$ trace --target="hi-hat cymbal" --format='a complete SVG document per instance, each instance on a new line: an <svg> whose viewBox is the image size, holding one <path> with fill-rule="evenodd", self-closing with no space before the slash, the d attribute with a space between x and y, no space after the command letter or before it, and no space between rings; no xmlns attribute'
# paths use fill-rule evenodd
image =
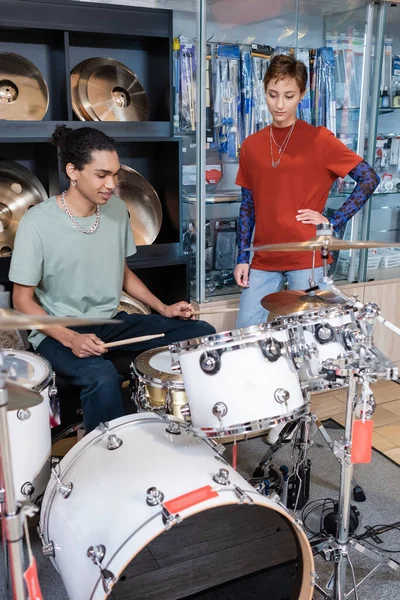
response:
<svg viewBox="0 0 400 600"><path fill-rule="evenodd" d="M49 96L47 84L39 70L36 66L23 56L14 53L4 52L0 52L0 119L11 120L42 120L47 112L49 101Z"/></svg>
<svg viewBox="0 0 400 600"><path fill-rule="evenodd" d="M149 109L147 96L135 73L123 64L113 59L105 58L92 58L86 62L81 71L78 86L79 98L85 111L90 115L95 114L96 120L105 121L145 121L148 117Z"/></svg>
<svg viewBox="0 0 400 600"><path fill-rule="evenodd" d="M160 231L162 222L162 208L160 200L156 192L149 182L141 175L136 171L122 164L118 177L118 183L114 193L125 202L129 214L130 222L136 245L143 245L152 244L157 237Z"/></svg>
<svg viewBox="0 0 400 600"><path fill-rule="evenodd" d="M16 162L0 160L0 256L5 256L11 253L14 243L16 232L19 222L26 211L33 206L39 203L47 198L47 194L41 182L34 176L32 172Z"/></svg>
<svg viewBox="0 0 400 600"><path fill-rule="evenodd" d="M275 315L284 316L289 315L294 313L301 314L305 313L311 310L316 310L329 304L323 298L316 296L307 294L303 291L295 290L286 290L267 295L261 299L261 305L267 310Z"/></svg>
<svg viewBox="0 0 400 600"><path fill-rule="evenodd" d="M371 241L349 241L336 238L332 236L317 236L307 241L299 242L292 242L248 247L247 251L285 252L298 251L317 251L326 246L331 251L337 250L360 249L374 248L395 247L400 247L400 243Z"/></svg>
<svg viewBox="0 0 400 600"><path fill-rule="evenodd" d="M8 400L7 409L8 411L19 410L26 410L41 403L44 400L41 394L19 385L8 380L6 382L6 388L8 392Z"/></svg>
<svg viewBox="0 0 400 600"><path fill-rule="evenodd" d="M8 309L0 308L0 330L33 329L42 330L57 325L61 325L67 327L73 327L110 324L114 324L122 322L115 319L110 319L78 317L70 317L42 316L30 315L18 312L12 309Z"/></svg>

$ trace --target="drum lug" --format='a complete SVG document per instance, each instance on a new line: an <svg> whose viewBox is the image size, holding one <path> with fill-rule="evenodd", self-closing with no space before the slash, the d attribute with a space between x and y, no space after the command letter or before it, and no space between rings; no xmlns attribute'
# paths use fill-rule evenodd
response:
<svg viewBox="0 0 400 600"><path fill-rule="evenodd" d="M221 362L219 353L215 351L210 352L205 352L201 355L199 360L201 369L205 374L210 375L214 375L219 372L221 366Z"/></svg>
<svg viewBox="0 0 400 600"><path fill-rule="evenodd" d="M32 483L30 482L25 482L21 487L21 493L28 498L31 497L35 490L35 489Z"/></svg>
<svg viewBox="0 0 400 600"><path fill-rule="evenodd" d="M170 434L175 435L180 435L181 433L181 428L179 423L175 421L171 420L170 421L165 431Z"/></svg>
<svg viewBox="0 0 400 600"><path fill-rule="evenodd" d="M238 486L235 485L234 488L235 493L239 500L239 504L247 504L251 505L254 504L254 500L245 492Z"/></svg>
<svg viewBox="0 0 400 600"><path fill-rule="evenodd" d="M108 427L108 423L100 423L97 428L98 429L102 432L102 433L107 435L107 449L111 451L114 450L118 449L123 443L122 439L118 438L115 434L111 434Z"/></svg>
<svg viewBox="0 0 400 600"><path fill-rule="evenodd" d="M282 352L282 344L274 338L266 340L261 340L259 343L263 356L268 359L269 362L274 362L278 360L281 356Z"/></svg>
<svg viewBox="0 0 400 600"><path fill-rule="evenodd" d="M90 546L87 551L87 557L91 559L94 564L99 567L101 577L104 591L106 593L110 592L114 584L117 580L113 573L107 569L104 569L100 566L103 560L106 552L106 549L104 545L98 545L96 546Z"/></svg>
<svg viewBox="0 0 400 600"><path fill-rule="evenodd" d="M218 473L213 476L213 481L220 485L224 485L225 486L230 484L229 473L228 469L220 468L222 469L219 469Z"/></svg>
<svg viewBox="0 0 400 600"><path fill-rule="evenodd" d="M191 414L189 405L188 403L183 406L182 406L180 410L182 417L187 418L185 417L190 417Z"/></svg>
<svg viewBox="0 0 400 600"><path fill-rule="evenodd" d="M55 556L54 542L50 542L47 544L43 544L42 548L42 552L43 556L54 558Z"/></svg>
<svg viewBox="0 0 400 600"><path fill-rule="evenodd" d="M290 396L290 393L286 390L282 388L277 388L279 389L275 390L274 397L275 401L281 404L285 403L289 400Z"/></svg>
<svg viewBox="0 0 400 600"><path fill-rule="evenodd" d="M147 495L146 500L147 504L152 507L157 506L161 507L161 512L164 525L166 530L168 530L173 526L181 522L183 518L178 514L173 514L167 509L163 503L164 499L164 494L155 487L152 487L147 490L146 495Z"/></svg>
<svg viewBox="0 0 400 600"><path fill-rule="evenodd" d="M55 478L58 484L59 484L58 491L62 496L65 500L66 499L70 496L73 489L73 484L72 482L68 482L66 483L62 482L59 476L60 468L59 463L55 463L52 469L52 474Z"/></svg>
<svg viewBox="0 0 400 600"><path fill-rule="evenodd" d="M226 405L222 402L218 402L213 406L212 410L213 414L219 418L220 419L223 417L225 417L228 411L228 409Z"/></svg>
<svg viewBox="0 0 400 600"><path fill-rule="evenodd" d="M17 418L22 421L28 420L31 416L31 412L29 409L23 410L25 409L21 409L17 411Z"/></svg>
<svg viewBox="0 0 400 600"><path fill-rule="evenodd" d="M49 387L48 391L48 395L50 400L54 400L56 397L57 399L58 391L55 381L56 377L56 374L53 370L52 375L52 381Z"/></svg>
<svg viewBox="0 0 400 600"><path fill-rule="evenodd" d="M3 504L5 501L5 490L4 488L0 488L0 504Z"/></svg>

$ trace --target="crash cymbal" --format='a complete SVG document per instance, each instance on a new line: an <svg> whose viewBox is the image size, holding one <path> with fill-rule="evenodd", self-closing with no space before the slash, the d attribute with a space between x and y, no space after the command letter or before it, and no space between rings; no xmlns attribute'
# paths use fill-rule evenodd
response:
<svg viewBox="0 0 400 600"><path fill-rule="evenodd" d="M30 315L18 312L12 309L5 309L0 308L0 330L10 330L35 329L39 330L48 328L57 325L62 325L66 327L74 327L95 325L112 324L121 322L114 319L110 319L78 317L70 317L42 316Z"/></svg>
<svg viewBox="0 0 400 600"><path fill-rule="evenodd" d="M5 256L10 254L13 248L17 228L20 220L28 209L44 200L48 197L46 192L40 181L34 176L32 172L16 162L6 161L0 160L0 256Z"/></svg>
<svg viewBox="0 0 400 600"><path fill-rule="evenodd" d="M71 96L73 109L78 118L82 121L98 121L98 119L87 99L87 86L80 82L80 79L82 71L93 59L88 58L75 66L71 73ZM85 98L85 106L83 105L82 98Z"/></svg>
<svg viewBox="0 0 400 600"><path fill-rule="evenodd" d="M303 291L295 290L287 290L270 294L262 298L261 305L267 310L275 315L286 316L294 313L301 314L305 313L311 310L317 310L322 307L326 307L328 303L322 298L307 294Z"/></svg>
<svg viewBox="0 0 400 600"><path fill-rule="evenodd" d="M96 120L105 121L147 121L149 109L147 96L135 73L123 64L113 59L103 58L93 58L84 65L79 78L78 89L80 99L84 108L90 116L93 112L96 116Z"/></svg>
<svg viewBox="0 0 400 600"><path fill-rule="evenodd" d="M0 52L0 119L11 120L42 120L47 112L49 101L49 96L47 84L39 70L36 66L24 57L14 53L4 52Z"/></svg>
<svg viewBox="0 0 400 600"><path fill-rule="evenodd" d="M123 292L121 295L121 299L118 308L119 311L124 311L130 314L141 314L146 315L151 314L151 309L145 304Z"/></svg>
<svg viewBox="0 0 400 600"><path fill-rule="evenodd" d="M19 385L9 380L6 381L6 386L8 393L8 400L7 409L8 411L17 410L26 410L41 403L44 400L41 394Z"/></svg>
<svg viewBox="0 0 400 600"><path fill-rule="evenodd" d="M161 228L162 220L162 208L160 200L156 192L149 182L136 171L122 164L118 177L118 183L114 193L124 201L129 212L130 222L136 245L143 245L152 244L157 237Z"/></svg>
<svg viewBox="0 0 400 600"><path fill-rule="evenodd" d="M307 241L299 242L292 242L248 247L247 251L285 252L304 251L315 251L319 250L323 247L327 247L331 251L337 250L360 249L374 248L395 247L400 247L400 243L369 241L351 241L343 240L330 236L317 236Z"/></svg>

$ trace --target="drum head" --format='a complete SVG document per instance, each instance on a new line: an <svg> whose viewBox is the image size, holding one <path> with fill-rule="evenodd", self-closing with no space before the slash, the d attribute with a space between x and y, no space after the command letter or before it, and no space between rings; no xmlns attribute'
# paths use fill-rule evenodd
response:
<svg viewBox="0 0 400 600"><path fill-rule="evenodd" d="M46 388L51 378L52 372L51 367L48 361L30 352L13 350L3 350L4 354L4 359L5 369L9 371L13 375L12 380L13 382L35 390L39 392Z"/></svg>
<svg viewBox="0 0 400 600"><path fill-rule="evenodd" d="M179 385L183 387L183 378L181 374L173 371L171 365L171 357L168 347L159 348L148 350L138 356L135 362L135 369L139 377L141 377L150 382L161 383L167 384L168 383Z"/></svg>
<svg viewBox="0 0 400 600"><path fill-rule="evenodd" d="M194 593L199 600L214 598L213 589L218 586L217 598L261 597L267 588L273 597L300 599L311 598L310 571L312 564L310 552L306 546L302 549L299 538L290 521L272 508L254 505L227 505L199 512L154 539L136 555L122 573L112 592L115 600L162 600L189 599Z"/></svg>

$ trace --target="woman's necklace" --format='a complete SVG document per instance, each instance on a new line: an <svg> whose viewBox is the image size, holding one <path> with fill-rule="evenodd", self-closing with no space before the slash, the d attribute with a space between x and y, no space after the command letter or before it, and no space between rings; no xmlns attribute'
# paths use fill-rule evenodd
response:
<svg viewBox="0 0 400 600"><path fill-rule="evenodd" d="M278 148L280 154L282 151L282 149L286 142L288 138L291 134L291 128L288 132L282 144L279 145L276 141L273 133L272 126L271 127L271 131L272 139L274 143Z"/></svg>
<svg viewBox="0 0 400 600"><path fill-rule="evenodd" d="M94 233L97 229L99 225L100 219L100 207L101 206L97 205L96 212L96 218L94 223L89 230L83 229L76 220L71 213L67 204L65 196L66 192L64 191L61 195L61 202L63 209L70 219L75 227L81 232L85 234L89 234Z"/></svg>
<svg viewBox="0 0 400 600"><path fill-rule="evenodd" d="M279 157L277 161L274 161L273 152L272 140L273 141L272 125L270 125L270 143L271 159L271 163L273 168L277 168L279 165L282 157L284 153L289 142L289 141L294 129L296 121L292 124L292 125L282 145L283 146L278 146L279 148Z"/></svg>

